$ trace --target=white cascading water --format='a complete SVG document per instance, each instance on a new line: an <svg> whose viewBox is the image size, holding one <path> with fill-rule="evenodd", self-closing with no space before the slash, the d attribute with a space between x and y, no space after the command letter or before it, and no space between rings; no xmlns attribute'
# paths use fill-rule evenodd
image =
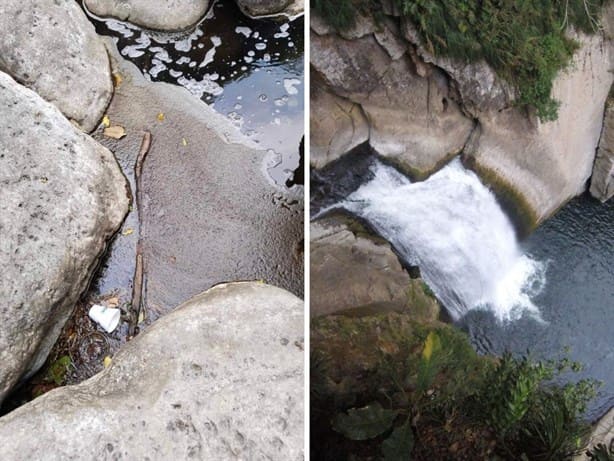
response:
<svg viewBox="0 0 614 461"><path fill-rule="evenodd" d="M379 234L390 242L409 264L420 267L422 277L454 318L458 321L471 309L489 309L501 321L516 320L526 313L540 320L539 310L531 300L545 285L545 265L523 254L518 244L512 224L500 207L491 191L481 183L478 177L457 159L423 182L412 183L393 168L376 161L371 168L374 178L363 185L335 207L340 206L366 220Z"/></svg>

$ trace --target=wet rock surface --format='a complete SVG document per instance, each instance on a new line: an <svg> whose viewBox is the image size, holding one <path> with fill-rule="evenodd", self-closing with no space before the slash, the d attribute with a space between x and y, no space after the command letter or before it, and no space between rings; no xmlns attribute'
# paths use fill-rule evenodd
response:
<svg viewBox="0 0 614 461"><path fill-rule="evenodd" d="M286 7L293 1L291 0L237 0L237 3L243 12L248 15L253 17L271 15L283 12Z"/></svg>
<svg viewBox="0 0 614 461"><path fill-rule="evenodd" d="M4 133L0 140L0 262L4 270L0 281L0 295L3 307L0 311L0 402L11 387L34 372L41 366L83 291L87 288L106 243L120 225L128 209L127 183L112 153L74 127L55 107L30 90L18 84L5 74L0 73L0 132Z"/></svg>
<svg viewBox="0 0 614 461"><path fill-rule="evenodd" d="M258 283L238 283L218 286L180 306L123 348L114 358L109 368L84 383L55 390L0 418L0 438L4 459L153 459L280 459L298 461L303 459L303 302L284 290Z"/></svg>
<svg viewBox="0 0 614 461"><path fill-rule="evenodd" d="M604 202L614 196L614 98L610 96L606 105L606 109L604 117L604 122L596 158L593 168L590 189L590 193L596 198Z"/></svg>
<svg viewBox="0 0 614 461"><path fill-rule="evenodd" d="M140 238L143 253L144 269L144 303L147 307L146 321L150 322L176 305L214 285L226 281L259 279L302 295L303 254L303 212L302 187L283 191L267 180L265 169L266 152L259 149L239 132L230 122L182 88L169 84L148 82L134 65L119 58L114 44L109 40L108 45L113 57L115 71L123 77L107 113L112 123L125 127L127 134L122 140L114 140L97 133L98 138L113 150L122 164L134 165L144 132L151 132L152 142L143 166L141 195L142 203L134 205L142 219L139 230L121 238L126 239L124 248L135 248ZM111 273L127 263L133 265L134 257L120 250L116 256L111 252L105 272ZM106 283L106 291L126 286L119 280L117 286Z"/></svg>
<svg viewBox="0 0 614 461"><path fill-rule="evenodd" d="M0 23L3 38L0 42L0 70L9 74L20 83L37 92L41 97L57 106L67 118L74 120L86 131L92 131L100 120L112 94L112 87L109 61L103 44L77 2L45 0L26 5L21 1L9 0L3 2Z"/></svg>
<svg viewBox="0 0 614 461"><path fill-rule="evenodd" d="M438 302L424 292L424 286L421 280L411 279L400 263L398 258L386 241L371 235L356 221L343 215L336 215L311 222L310 312L313 317L336 313L354 314L378 313L390 311L398 311L412 314L425 318L437 318L439 311Z"/></svg>
<svg viewBox="0 0 614 461"><path fill-rule="evenodd" d="M149 0L84 0L85 6L94 14L105 17L112 17L130 22L150 29L168 31L175 31L187 29L194 26L205 14L210 3L210 0L166 0L153 2Z"/></svg>

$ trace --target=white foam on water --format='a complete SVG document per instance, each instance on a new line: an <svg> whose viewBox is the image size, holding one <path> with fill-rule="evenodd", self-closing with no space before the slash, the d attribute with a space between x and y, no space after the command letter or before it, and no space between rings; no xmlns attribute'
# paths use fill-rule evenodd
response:
<svg viewBox="0 0 614 461"><path fill-rule="evenodd" d="M252 30L248 27L241 26L237 26L235 29L235 33L244 35L247 38L249 38L252 33Z"/></svg>
<svg viewBox="0 0 614 461"><path fill-rule="evenodd" d="M501 321L513 321L527 314L541 321L538 308L531 299L542 290L545 284L546 264L535 260L521 252L512 224L497 202L493 193L483 185L474 173L464 168L458 158L425 181L413 183L393 168L377 161L371 168L374 177L338 204L366 220L376 231L390 242L409 264L419 266L423 278L456 321L472 309L488 309Z"/></svg>
<svg viewBox="0 0 614 461"><path fill-rule="evenodd" d="M283 81L285 91L290 95L293 95L298 94L298 89L294 88L301 83L301 80L294 78L285 78Z"/></svg>

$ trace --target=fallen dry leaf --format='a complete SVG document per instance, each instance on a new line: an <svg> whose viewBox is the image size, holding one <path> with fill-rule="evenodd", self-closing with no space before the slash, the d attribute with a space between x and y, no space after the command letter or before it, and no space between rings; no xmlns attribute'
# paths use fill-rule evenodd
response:
<svg viewBox="0 0 614 461"><path fill-rule="evenodd" d="M108 128L110 125L110 120L108 116L106 115L105 115L102 120L102 122L103 126Z"/></svg>
<svg viewBox="0 0 614 461"><path fill-rule="evenodd" d="M116 125L117 126L112 126L105 128L103 134L108 137L116 139L120 139L126 136L126 132L124 128L122 126Z"/></svg>
<svg viewBox="0 0 614 461"><path fill-rule="evenodd" d="M131 235L134 231L134 229L130 228L125 229L122 233L122 235L126 236Z"/></svg>
<svg viewBox="0 0 614 461"><path fill-rule="evenodd" d="M115 72L112 74L114 86L116 88L120 86L123 80L123 79L120 73Z"/></svg>
<svg viewBox="0 0 614 461"><path fill-rule="evenodd" d="M105 356L103 360L103 362L104 368L108 368L111 364L112 362L112 358L109 356Z"/></svg>
<svg viewBox="0 0 614 461"><path fill-rule="evenodd" d="M157 120L161 122L162 121L164 121L165 117L163 113L161 111L157 116Z"/></svg>
<svg viewBox="0 0 614 461"><path fill-rule="evenodd" d="M116 296L109 298L106 301L107 306L110 307L114 308L118 306L119 304L119 298Z"/></svg>

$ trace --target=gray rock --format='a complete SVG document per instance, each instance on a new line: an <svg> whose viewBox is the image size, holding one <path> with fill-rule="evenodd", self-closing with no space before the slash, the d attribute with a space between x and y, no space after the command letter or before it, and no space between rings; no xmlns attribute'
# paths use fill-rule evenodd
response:
<svg viewBox="0 0 614 461"><path fill-rule="evenodd" d="M406 53L409 45L401 37L398 25L390 18L383 18L383 23L379 29L375 31L374 35L377 42L386 50L390 57L394 60L398 59Z"/></svg>
<svg viewBox="0 0 614 461"><path fill-rule="evenodd" d="M52 105L44 101L32 91L18 84L7 75L0 72L0 156L0 263L3 269L0 281L0 402L19 380L32 374L42 365L79 297L90 281L106 242L120 225L128 208L126 182L113 155L105 148L78 130Z"/></svg>
<svg viewBox="0 0 614 461"><path fill-rule="evenodd" d="M405 18L401 22L402 34L408 42L415 46L417 55L426 63L434 65L445 71L449 76L452 83L460 96L464 109L476 116L481 112L499 111L509 106L514 98L514 90L508 83L498 77L493 69L484 61L469 63L445 57L435 56L426 49L413 23Z"/></svg>
<svg viewBox="0 0 614 461"><path fill-rule="evenodd" d="M155 317L216 284L234 280L261 280L288 290L299 296L303 294L303 189L299 187L282 191L271 183L264 172L268 154L240 133L229 121L182 87L164 83L153 83L145 79L137 67L121 58L113 42L107 40L114 68L123 78L108 110L111 122L126 127L127 136L118 141L100 136L100 141L112 150L122 164L134 165L144 131L149 131L152 136L151 147L143 165L142 182L142 220L140 230L143 241L143 255L146 272L148 315ZM164 114L164 120L158 121L158 113Z"/></svg>
<svg viewBox="0 0 614 461"><path fill-rule="evenodd" d="M325 35L330 34L335 32L334 28L329 25L325 20L318 15L312 9L310 20L310 29L319 35Z"/></svg>
<svg viewBox="0 0 614 461"><path fill-rule="evenodd" d="M272 15L282 13L290 4L293 0L236 0L240 8L246 15L254 17Z"/></svg>
<svg viewBox="0 0 614 461"><path fill-rule="evenodd" d="M345 29L340 29L338 33L341 37L347 40L354 40L374 33L376 29L376 25L371 15L367 14L363 14L357 7L354 19L354 23L352 26Z"/></svg>
<svg viewBox="0 0 614 461"><path fill-rule="evenodd" d="M4 461L28 459L62 460L145 459L155 460L186 459L209 460L223 459L278 460L300 461L304 459L303 416L303 303L296 297L280 289L258 283L239 283L218 286L196 297L176 309L126 345L118 352L109 368L83 383L54 390L0 418L0 443Z"/></svg>
<svg viewBox="0 0 614 461"><path fill-rule="evenodd" d="M114 18L127 21L149 29L165 31L175 31L188 29L196 25L205 14L209 6L210 0L160 0L154 2L150 0L85 0L85 5L89 11L98 16Z"/></svg>
<svg viewBox="0 0 614 461"><path fill-rule="evenodd" d="M593 168L590 189L590 193L596 198L604 202L614 196L614 99L609 99L606 108L603 127L596 158Z"/></svg>
<svg viewBox="0 0 614 461"><path fill-rule="evenodd" d="M530 229L541 223L571 198L583 192L590 177L603 123L603 108L614 77L610 71L612 48L602 35L598 34L593 36L580 35L576 37L581 45L568 69L562 72L554 82L553 97L561 103L556 121L543 123L515 108L492 113L480 114L480 128L475 134L466 151L468 161L480 175L511 199L523 224Z"/></svg>
<svg viewBox="0 0 614 461"><path fill-rule="evenodd" d="M421 281L411 279L386 241L367 234L359 224L347 218L341 218L334 216L311 222L310 273L310 316L319 316L337 313L355 312L363 315L391 311L408 312L430 319L437 317L439 310L437 301L433 298L425 295Z"/></svg>
<svg viewBox="0 0 614 461"><path fill-rule="evenodd" d="M0 70L9 74L20 83L32 89L45 99L58 107L66 117L75 121L86 131L92 131L101 119L112 95L112 87L109 61L103 44L77 2L45 0L25 3L19 0L4 0L2 4L2 13L0 17L0 29L2 33L0 44Z"/></svg>
<svg viewBox="0 0 614 461"><path fill-rule="evenodd" d="M321 76L324 83L337 94L361 106L369 122L371 146L381 155L387 157L407 173L416 178L424 178L440 167L451 157L462 149L474 126L473 121L463 115L455 101L450 97L448 81L444 73L433 67L426 77L417 75L408 55L393 61L372 35L350 41L331 35L321 36L311 33L311 65Z"/></svg>
<svg viewBox="0 0 614 461"><path fill-rule="evenodd" d="M603 444L607 447L610 446L611 441L614 440L614 406L594 425L589 439L588 448L592 448L599 444ZM583 454L575 457L574 461L586 461L587 457Z"/></svg>
<svg viewBox="0 0 614 461"><path fill-rule="evenodd" d="M369 136L369 130L368 123L359 105L333 94L320 84L312 83L310 94L311 101L310 120L310 164L316 168L321 168L357 146L367 141Z"/></svg>

